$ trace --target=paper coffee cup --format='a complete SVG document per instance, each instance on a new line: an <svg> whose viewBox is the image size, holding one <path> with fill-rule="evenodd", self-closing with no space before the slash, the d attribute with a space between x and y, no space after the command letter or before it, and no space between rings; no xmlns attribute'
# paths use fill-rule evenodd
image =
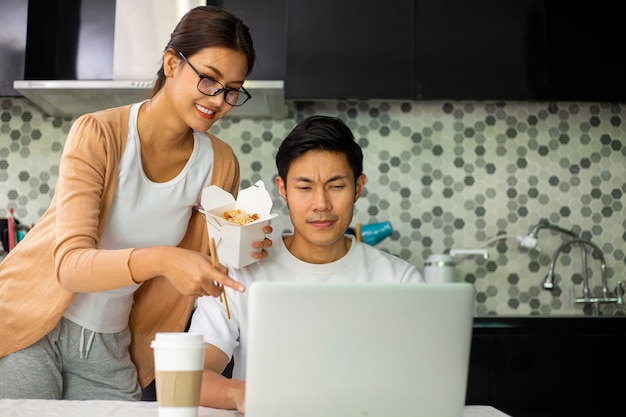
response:
<svg viewBox="0 0 626 417"><path fill-rule="evenodd" d="M173 332L171 333L157 333L151 345L154 351L154 356L156 376L156 394L159 413L159 417L197 417L199 403L204 357L206 346L202 335L194 333Z"/></svg>

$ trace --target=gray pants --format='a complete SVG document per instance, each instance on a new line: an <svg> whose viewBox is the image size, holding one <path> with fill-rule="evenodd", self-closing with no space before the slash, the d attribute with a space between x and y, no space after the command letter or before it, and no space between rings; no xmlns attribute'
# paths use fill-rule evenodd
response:
<svg viewBox="0 0 626 417"><path fill-rule="evenodd" d="M58 325L46 336L30 347L0 358L0 398L23 398L85 400L95 399L108 400L139 400L141 396L141 388L138 382L137 370L130 358L129 349L131 334L128 328L122 332L111 334L94 333L62 317Z"/></svg>

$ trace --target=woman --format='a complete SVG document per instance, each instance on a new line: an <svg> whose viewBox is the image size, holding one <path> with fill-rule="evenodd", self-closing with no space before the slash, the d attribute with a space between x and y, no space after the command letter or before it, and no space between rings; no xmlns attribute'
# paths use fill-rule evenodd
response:
<svg viewBox="0 0 626 417"><path fill-rule="evenodd" d="M141 389L155 378L150 343L158 331L184 331L196 297L204 295L219 296L223 285L244 292L244 286L226 276L226 268L214 269L209 256L206 221L194 208L199 205L202 189L212 183L236 195L239 185L239 164L230 147L206 131L218 120L249 97L242 85L256 58L248 28L240 20L222 9L202 6L189 11L177 25L163 55L163 62L150 100L82 116L72 126L63 151L55 193L50 206L33 229L0 265L0 398L39 398L135 400L141 398ZM252 246L264 249L253 257L265 258L272 241L267 239Z"/></svg>

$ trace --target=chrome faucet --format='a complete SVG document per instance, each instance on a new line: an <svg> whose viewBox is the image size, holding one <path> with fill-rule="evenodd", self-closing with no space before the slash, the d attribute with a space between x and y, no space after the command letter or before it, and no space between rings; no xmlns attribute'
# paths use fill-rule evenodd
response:
<svg viewBox="0 0 626 417"><path fill-rule="evenodd" d="M622 305L624 302L624 284L619 280L615 290L615 294L611 293L608 287L608 283L606 271L606 263L604 255L599 247L594 243L589 240L581 238L574 238L563 243L555 252L550 262L548 272L544 281L543 287L547 289L554 289L554 271L557 259L561 252L566 248L574 244L578 244L582 247L586 246L590 246L600 255L600 261L602 284L602 297L592 297L590 292L589 285L588 275L585 275L585 281L583 285L583 297L573 299L575 303L593 304L593 315L599 315L599 304L614 303Z"/></svg>
<svg viewBox="0 0 626 417"><path fill-rule="evenodd" d="M568 235L573 238L580 237L572 231L568 230L552 224L544 220L536 225L529 233L529 236L536 238L538 233L541 229L549 229Z"/></svg>
<svg viewBox="0 0 626 417"><path fill-rule="evenodd" d="M572 231L560 227L543 220L536 225L520 242L521 246L531 249L537 248L537 234L542 229L549 229L568 236L573 239L579 239L578 235ZM590 297L589 278L587 259L587 251L585 245L581 245L581 258L583 282L583 297ZM554 288L553 279L550 271L543 283L543 288L550 290Z"/></svg>

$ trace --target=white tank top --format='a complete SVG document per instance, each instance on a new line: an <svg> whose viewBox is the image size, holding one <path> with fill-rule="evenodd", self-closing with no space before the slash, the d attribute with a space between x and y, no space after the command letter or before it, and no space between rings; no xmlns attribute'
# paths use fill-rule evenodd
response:
<svg viewBox="0 0 626 417"><path fill-rule="evenodd" d="M205 133L194 131L194 146L191 156L182 171L172 180L162 183L155 183L148 179L143 170L137 124L137 116L141 102L132 106L130 111L127 142L120 162L118 181L114 197L98 249L138 248L162 245L176 246L184 237L193 208L200 205L202 189L210 185L213 162L213 152L210 140ZM90 330L101 333L114 333L124 330L128 324L129 316L133 301L133 293L140 285L132 285L108 291L78 293L64 314L66 318Z"/></svg>

